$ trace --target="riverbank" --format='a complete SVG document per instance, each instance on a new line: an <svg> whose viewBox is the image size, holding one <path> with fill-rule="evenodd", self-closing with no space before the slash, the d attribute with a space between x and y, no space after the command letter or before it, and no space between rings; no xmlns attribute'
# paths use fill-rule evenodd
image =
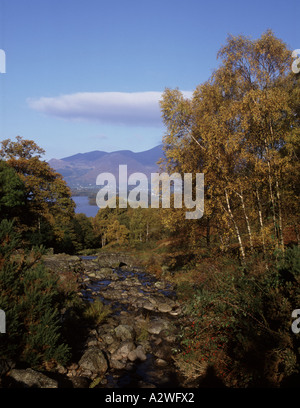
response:
<svg viewBox="0 0 300 408"><path fill-rule="evenodd" d="M34 371L30 367L22 368L16 367L8 371L2 381L3 387L66 387L77 388L98 387L103 388L107 387L120 388L129 386L140 387L175 387L183 384L173 360L173 350L178 347L177 336L182 310L176 298L176 292L171 284L154 278L139 266L125 264L124 254L120 254L117 262L117 254L106 255L102 257L83 257L63 255L49 255L43 258L46 266L54 272L60 271L62 280L71 273L76 274L79 285L78 295L86 305L104 305L106 311L104 319L98 324L77 323L77 336L78 342L75 346L72 361L67 367L57 367L47 371ZM71 327L75 322L72 308L64 311L62 317L65 326ZM109 262L119 263L118 267L112 268Z"/></svg>

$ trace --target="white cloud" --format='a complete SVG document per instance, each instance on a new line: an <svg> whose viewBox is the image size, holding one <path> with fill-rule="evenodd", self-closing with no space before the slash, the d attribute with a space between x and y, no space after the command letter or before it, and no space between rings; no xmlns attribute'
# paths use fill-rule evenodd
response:
<svg viewBox="0 0 300 408"><path fill-rule="evenodd" d="M159 104L162 94L161 92L135 92L131 93L113 92L84 92L57 96L59 97L42 97L38 99L28 99L28 103L31 108L47 115L58 117L70 120L96 121L107 124L134 126L162 126L161 114ZM190 97L193 92L182 92L186 97Z"/></svg>

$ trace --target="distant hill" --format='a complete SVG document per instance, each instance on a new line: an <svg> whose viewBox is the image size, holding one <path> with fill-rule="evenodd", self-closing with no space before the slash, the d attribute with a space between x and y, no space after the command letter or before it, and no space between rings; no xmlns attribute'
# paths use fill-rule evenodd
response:
<svg viewBox="0 0 300 408"><path fill-rule="evenodd" d="M80 153L60 159L51 159L48 164L63 176L69 187L74 190L89 189L97 189L96 180L98 174L105 172L113 173L118 180L119 165L126 164L128 171L128 175L135 172L142 172L149 178L150 174L158 171L157 161L164 156L161 144L149 150L135 153L129 150L121 150L109 153L102 151L95 151L84 153Z"/></svg>

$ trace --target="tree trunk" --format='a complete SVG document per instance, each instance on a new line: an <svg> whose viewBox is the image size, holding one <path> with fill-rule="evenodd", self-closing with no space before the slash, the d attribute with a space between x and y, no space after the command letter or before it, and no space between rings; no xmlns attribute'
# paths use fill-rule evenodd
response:
<svg viewBox="0 0 300 408"><path fill-rule="evenodd" d="M238 226L234 218L233 214L231 210L228 194L226 188L225 189L225 194L228 212L233 223L236 233L240 248L240 251L242 259L242 263L244 263L245 259L245 253L241 237Z"/></svg>
<svg viewBox="0 0 300 408"><path fill-rule="evenodd" d="M281 203L281 199L279 185L278 179L276 179L276 193L277 197L278 215L278 228L280 244L282 251L284 251L284 242L283 233L282 218Z"/></svg>
<svg viewBox="0 0 300 408"><path fill-rule="evenodd" d="M256 194L258 206L259 219L261 231L262 243L263 247L263 251L264 255L266 253L265 244L264 231L264 227L262 213L262 208L260 200L260 198L257 186L256 187Z"/></svg>
<svg viewBox="0 0 300 408"><path fill-rule="evenodd" d="M272 205L273 220L274 228L274 233L276 241L276 247L278 247L278 235L276 219L275 202L272 185L271 167L269 155L269 150L267 145L267 141L265 138L265 146L267 155L268 173L268 181L269 185L270 197Z"/></svg>
<svg viewBox="0 0 300 408"><path fill-rule="evenodd" d="M243 192L241 189L241 194L237 193L239 196L240 197L243 210L246 223L249 237L249 240L251 252L253 252L253 243L251 229L248 216L246 210L243 196Z"/></svg>

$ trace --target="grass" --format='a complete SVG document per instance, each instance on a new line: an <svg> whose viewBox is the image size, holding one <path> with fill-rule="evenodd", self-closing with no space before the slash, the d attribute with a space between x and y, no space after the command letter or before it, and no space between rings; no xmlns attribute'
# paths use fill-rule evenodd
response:
<svg viewBox="0 0 300 408"><path fill-rule="evenodd" d="M112 311L110 307L111 306L105 305L98 299L97 299L93 302L88 304L85 310L84 311L84 318L90 321L96 325L98 325L105 320L106 317L111 314Z"/></svg>
<svg viewBox="0 0 300 408"><path fill-rule="evenodd" d="M150 319L148 313L145 319L146 320L141 321L138 326L137 333L136 341L139 343L145 341L149 339L149 334L148 330Z"/></svg>

